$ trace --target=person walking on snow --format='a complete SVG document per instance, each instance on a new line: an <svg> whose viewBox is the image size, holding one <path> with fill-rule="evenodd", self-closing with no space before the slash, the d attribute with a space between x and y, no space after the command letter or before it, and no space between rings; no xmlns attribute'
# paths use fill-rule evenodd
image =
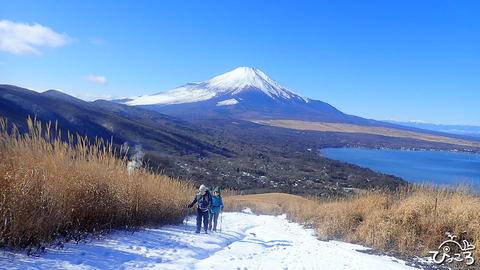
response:
<svg viewBox="0 0 480 270"><path fill-rule="evenodd" d="M212 198L212 207L210 211L209 218L209 222L208 229L212 232L212 228L215 233L216 230L218 217L221 209L222 211L223 209L223 203L220 190L220 187L216 186L214 190ZM212 220L213 222L213 228L212 226Z"/></svg>
<svg viewBox="0 0 480 270"><path fill-rule="evenodd" d="M199 193L195 196L193 200L188 206L188 208L191 208L196 202L197 204L197 226L196 233L200 233L200 231L202 223L203 218L204 232L207 233L208 223L208 213L211 209L212 205L212 197L209 190L208 190L206 186L202 184L199 188Z"/></svg>

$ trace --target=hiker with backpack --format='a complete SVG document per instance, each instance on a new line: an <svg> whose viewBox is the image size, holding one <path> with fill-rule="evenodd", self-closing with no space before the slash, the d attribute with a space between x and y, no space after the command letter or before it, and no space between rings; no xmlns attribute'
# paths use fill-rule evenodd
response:
<svg viewBox="0 0 480 270"><path fill-rule="evenodd" d="M214 190L212 198L212 207L210 211L209 212L209 223L208 228L211 232L212 230L216 233L217 222L220 211L223 210L223 202L222 200L220 187L216 186ZM213 222L213 228L212 225L212 220Z"/></svg>
<svg viewBox="0 0 480 270"><path fill-rule="evenodd" d="M210 192L206 186L202 184L199 188L199 193L195 196L193 200L188 206L188 208L191 208L196 202L197 204L197 226L196 233L200 233L200 231L202 223L202 218L203 220L204 232L207 233L208 223L209 211L211 210L212 206L212 197L210 193Z"/></svg>

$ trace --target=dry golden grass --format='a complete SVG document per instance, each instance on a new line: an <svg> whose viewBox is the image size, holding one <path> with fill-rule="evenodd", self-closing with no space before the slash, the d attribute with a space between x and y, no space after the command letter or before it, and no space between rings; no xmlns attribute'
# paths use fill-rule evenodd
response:
<svg viewBox="0 0 480 270"><path fill-rule="evenodd" d="M442 136L416 132L396 129L392 128L361 126L351 124L319 122L315 122L292 120L251 120L252 122L260 124L293 129L302 130L325 131L332 132L355 133L360 133L380 135L384 136L402 138L409 138L427 141L451 144L463 146L480 147L480 143L476 141L465 140Z"/></svg>
<svg viewBox="0 0 480 270"><path fill-rule="evenodd" d="M92 144L85 138L68 134L69 142L62 142L57 127L51 128L49 123L43 127L41 123L29 118L28 125L30 130L28 134L21 135L14 127L7 133L7 122L0 118L0 173L1 177L0 188L0 246L20 248L33 247L61 238L79 240L89 234L102 232L114 228L132 228L156 224L177 223L183 220L189 200L184 194L194 194L195 190L191 184L155 174L146 168L141 167L129 172L127 168L128 161L126 156L120 157L116 155L111 143L97 140Z"/></svg>
<svg viewBox="0 0 480 270"><path fill-rule="evenodd" d="M319 238L325 240L333 239L356 243L371 247L378 251L400 254L407 256L430 256L429 251L436 250L441 243L448 239L444 233L449 232L457 236L457 240L464 239L478 248L474 252L474 256L480 256L480 197L467 192L469 187L462 187L455 190L445 187L413 186L404 187L394 192L386 191L367 191L343 198L333 198L322 200L285 194L267 194L225 197L224 201L227 209L235 211L248 207L256 213L269 214L279 214L286 213L288 219L314 228Z"/></svg>
<svg viewBox="0 0 480 270"><path fill-rule="evenodd" d="M260 214L272 214L276 215L280 214L285 213L285 207L293 201L300 200L307 200L299 196L281 193L269 193L265 194L246 195L234 196L229 196L224 193L225 200L224 204L228 204L228 211L240 211L246 208L250 208L254 212Z"/></svg>

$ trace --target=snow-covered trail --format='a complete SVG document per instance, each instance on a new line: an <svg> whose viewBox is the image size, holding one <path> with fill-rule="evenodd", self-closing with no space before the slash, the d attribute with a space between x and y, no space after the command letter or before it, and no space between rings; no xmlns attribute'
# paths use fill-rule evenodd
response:
<svg viewBox="0 0 480 270"><path fill-rule="evenodd" d="M367 249L357 245L333 241L328 242L320 241L313 236L313 231L290 222L283 216L257 216L247 211L240 213L223 213L222 233L202 234L195 234L195 215L189 218L186 232L184 225L162 227L133 233L121 232L113 233L103 240L94 240L89 243L77 245L73 243L67 244L64 249L48 249L46 253L38 257L28 257L23 253L0 252L0 269L176 269L339 269L416 269L405 265L403 261L391 257L366 254L358 251Z"/></svg>

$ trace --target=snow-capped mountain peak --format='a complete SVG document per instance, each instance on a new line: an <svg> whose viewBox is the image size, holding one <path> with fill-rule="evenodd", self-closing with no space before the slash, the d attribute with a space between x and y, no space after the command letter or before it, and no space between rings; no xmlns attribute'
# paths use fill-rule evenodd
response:
<svg viewBox="0 0 480 270"><path fill-rule="evenodd" d="M297 94L281 85L270 78L260 70L254 68L244 67L240 67L234 70L216 77L207 81L199 83L190 83L180 87L153 95L142 96L125 103L129 105L162 105L190 103L208 100L214 98L219 98L225 95L233 96L241 93L245 91L258 91L262 92L272 99L290 99L294 98L308 103L309 99Z"/></svg>
<svg viewBox="0 0 480 270"><path fill-rule="evenodd" d="M293 96L301 96L284 87L270 78L264 73L258 69L246 67L240 67L232 71L216 77L206 82L207 85L212 88L222 89L231 93L232 94L237 94L246 89L255 88L263 92L272 98L276 97L289 99Z"/></svg>

